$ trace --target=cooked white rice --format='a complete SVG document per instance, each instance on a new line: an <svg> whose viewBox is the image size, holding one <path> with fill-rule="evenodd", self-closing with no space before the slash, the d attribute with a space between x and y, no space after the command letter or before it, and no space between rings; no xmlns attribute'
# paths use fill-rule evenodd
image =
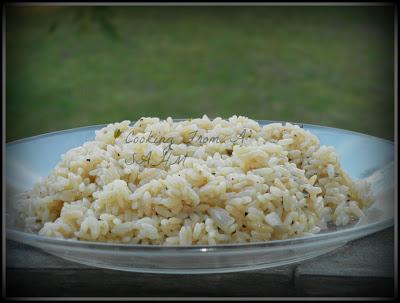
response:
<svg viewBox="0 0 400 303"><path fill-rule="evenodd" d="M25 224L26 230L45 236L69 239L95 241L152 244L180 245L234 243L283 239L314 234L327 227L328 223L340 226L363 216L363 209L372 202L369 185L360 181L354 182L342 169L337 155L332 147L321 146L317 137L297 125L276 123L260 126L256 121L240 116L234 116L226 120L219 118L211 120L206 116L202 118L175 122L171 119L142 118L131 126L130 120L112 124L96 132L96 139L66 152L51 174L22 196L17 205ZM171 157L164 153L170 149Z"/></svg>

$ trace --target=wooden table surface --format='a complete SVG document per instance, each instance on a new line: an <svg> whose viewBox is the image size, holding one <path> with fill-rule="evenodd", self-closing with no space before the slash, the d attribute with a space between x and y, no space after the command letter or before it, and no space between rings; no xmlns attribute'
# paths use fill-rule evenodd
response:
<svg viewBox="0 0 400 303"><path fill-rule="evenodd" d="M145 274L101 269L70 262L48 254L38 249L9 240L6 244L6 297L52 297L56 296L101 297L198 297L230 297L234 296L247 297L308 296L362 296L393 297L395 293L394 278L394 227L385 230L352 242L334 251L316 258L299 263L270 269L232 273L193 275Z"/></svg>

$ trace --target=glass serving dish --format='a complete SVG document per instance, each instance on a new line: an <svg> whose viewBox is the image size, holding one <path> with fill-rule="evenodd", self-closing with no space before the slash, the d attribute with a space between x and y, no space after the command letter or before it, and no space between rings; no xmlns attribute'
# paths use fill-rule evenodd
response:
<svg viewBox="0 0 400 303"><path fill-rule="evenodd" d="M95 242L56 239L25 232L18 223L17 216L11 205L13 196L22 191L29 189L42 177L47 176L60 159L60 155L72 148L94 139L95 135L94 131L106 125L99 125L54 132L11 142L6 145L6 238L39 248L49 253L68 260L92 266L128 271L155 273L202 273L229 272L274 267L304 260L324 254L344 245L350 241L384 229L393 225L394 221L394 146L393 142L360 133L334 128L303 124L304 129L309 130L319 138L321 144L335 147L339 155L342 167L353 178L370 180L376 200L366 212L366 216L361 220L340 228L331 226L322 232L315 235L284 240L239 244L200 245L188 246L167 246L132 244L115 244ZM277 121L258 120L262 125Z"/></svg>

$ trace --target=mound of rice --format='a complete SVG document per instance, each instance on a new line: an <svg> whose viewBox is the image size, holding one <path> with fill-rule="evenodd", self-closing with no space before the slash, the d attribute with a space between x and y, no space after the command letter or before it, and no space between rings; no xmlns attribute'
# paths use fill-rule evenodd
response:
<svg viewBox="0 0 400 303"><path fill-rule="evenodd" d="M332 147L320 146L318 138L298 125L275 123L261 126L255 121L239 115L226 119L204 117L175 122L171 119L142 118L131 126L130 120L112 124L96 132L95 139L65 153L51 174L21 196L17 206L24 221L26 230L45 236L67 239L113 242L170 245L237 243L283 239L315 234L329 224L344 225L364 215L362 209L369 206L372 201L369 185L365 182L352 180L341 168L337 155Z"/></svg>

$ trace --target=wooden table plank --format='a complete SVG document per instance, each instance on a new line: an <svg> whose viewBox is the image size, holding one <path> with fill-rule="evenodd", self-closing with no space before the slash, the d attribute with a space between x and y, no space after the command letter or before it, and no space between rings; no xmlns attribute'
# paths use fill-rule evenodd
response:
<svg viewBox="0 0 400 303"><path fill-rule="evenodd" d="M393 247L394 239L393 227L389 229L350 243L330 253L302 263L270 269L232 273L196 275L175 275L134 273L95 268L64 260L32 247L12 241L7 241L7 261L6 284L7 296L135 296L139 297L156 296L241 296L249 297L262 296L392 296L394 291Z"/></svg>
<svg viewBox="0 0 400 303"><path fill-rule="evenodd" d="M297 266L295 272L295 283L298 294L306 296L347 296L357 293L363 296L394 296L394 228L389 228L381 232L349 243L333 252L302 263Z"/></svg>

